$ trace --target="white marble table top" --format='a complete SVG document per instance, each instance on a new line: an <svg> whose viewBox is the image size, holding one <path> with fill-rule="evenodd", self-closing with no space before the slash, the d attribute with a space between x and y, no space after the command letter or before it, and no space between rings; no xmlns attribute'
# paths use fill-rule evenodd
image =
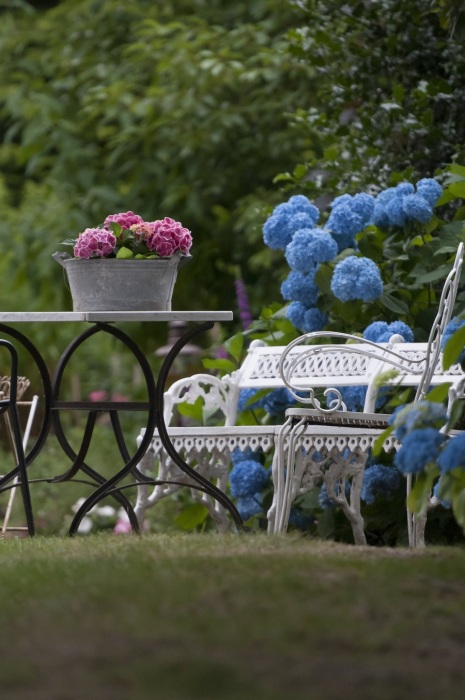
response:
<svg viewBox="0 0 465 700"><path fill-rule="evenodd" d="M124 322L161 322L178 321L182 322L233 321L233 311L138 311L78 312L67 312L53 311L51 312L0 312L0 323L43 322L99 322L103 323Z"/></svg>

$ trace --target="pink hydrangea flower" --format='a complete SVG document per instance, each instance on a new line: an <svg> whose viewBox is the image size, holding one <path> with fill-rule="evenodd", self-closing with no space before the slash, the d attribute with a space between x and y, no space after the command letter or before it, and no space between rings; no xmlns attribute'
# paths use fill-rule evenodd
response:
<svg viewBox="0 0 465 700"><path fill-rule="evenodd" d="M135 237L138 241L145 241L153 232L153 227L152 223L148 222L142 222L135 224L131 225L130 229L133 233Z"/></svg>
<svg viewBox="0 0 465 700"><path fill-rule="evenodd" d="M123 229L129 229L132 225L137 224L143 223L143 219L139 215L135 214L131 211L126 212L107 216L104 222L105 229L109 227L112 222L120 224Z"/></svg>
<svg viewBox="0 0 465 700"><path fill-rule="evenodd" d="M84 232L80 233L74 247L74 257L88 259L94 257L106 257L112 253L116 245L116 238L112 233L106 230L98 228L87 228Z"/></svg>
<svg viewBox="0 0 465 700"><path fill-rule="evenodd" d="M181 224L166 216L163 220L158 220L151 223L152 227L152 232L147 236L146 241L147 246L150 251L154 251L162 257L169 257L178 251L184 254L188 253L192 244L192 237L190 231Z"/></svg>

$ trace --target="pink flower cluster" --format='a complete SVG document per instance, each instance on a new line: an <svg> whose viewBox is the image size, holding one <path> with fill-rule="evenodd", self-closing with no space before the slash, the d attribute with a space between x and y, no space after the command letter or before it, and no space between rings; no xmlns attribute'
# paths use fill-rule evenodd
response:
<svg viewBox="0 0 465 700"><path fill-rule="evenodd" d="M74 247L74 256L78 258L104 257L110 255L113 251L116 245L116 238L111 232L104 229L96 228L87 228L84 232L80 233Z"/></svg>
<svg viewBox="0 0 465 700"><path fill-rule="evenodd" d="M83 258L115 256L121 246L141 252L139 243L145 244L145 250L164 258L170 257L177 251L187 255L192 244L192 237L190 231L179 222L167 217L162 220L147 222L132 211L127 212L110 215L104 220L103 228L89 228L79 235L74 247L74 255L79 258ZM112 223L119 224L125 233L116 232L116 236L110 228ZM144 246L142 246L142 255L144 252Z"/></svg>
<svg viewBox="0 0 465 700"><path fill-rule="evenodd" d="M134 214L131 210L125 213L121 213L110 215L104 220L104 226L107 230L112 222L119 224L124 229L129 229L132 225L137 224L143 223L143 219L138 215Z"/></svg>
<svg viewBox="0 0 465 700"><path fill-rule="evenodd" d="M163 218L165 219L151 222L152 231L146 238L147 247L150 251L154 251L162 257L169 257L178 251L184 254L188 253L192 244L192 237L190 231L184 227L179 223L168 217Z"/></svg>

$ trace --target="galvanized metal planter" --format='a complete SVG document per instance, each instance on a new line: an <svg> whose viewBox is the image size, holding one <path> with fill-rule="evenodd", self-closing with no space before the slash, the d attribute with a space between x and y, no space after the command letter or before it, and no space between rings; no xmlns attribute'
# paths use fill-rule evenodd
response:
<svg viewBox="0 0 465 700"><path fill-rule="evenodd" d="M191 255L174 254L171 258L145 259L126 259L107 258L83 259L73 258L66 253L57 252L52 257L65 268L73 301L73 311L171 311L172 295L179 268L191 259Z"/></svg>

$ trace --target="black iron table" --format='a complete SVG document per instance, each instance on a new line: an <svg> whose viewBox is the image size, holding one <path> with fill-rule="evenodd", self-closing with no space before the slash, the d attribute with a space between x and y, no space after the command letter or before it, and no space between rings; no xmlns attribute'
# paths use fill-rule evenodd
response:
<svg viewBox="0 0 465 700"><path fill-rule="evenodd" d="M163 417L163 397L168 374L175 359L184 346L195 336L213 327L216 322L231 321L233 316L231 311L152 311L103 312L0 312L0 336L8 335L27 350L37 367L41 378L43 393L43 417L38 436L26 457L26 466L30 465L44 447L52 426L62 449L71 462L71 466L61 475L42 480L53 484L73 480L92 485L94 489L75 514L69 530L70 535L76 534L84 515L103 498L112 495L127 512L133 531L139 533L139 525L132 506L124 492L128 485L121 485L122 480L131 473L138 482L158 483L141 472L137 466L150 444L156 429L167 452L180 469L189 475L194 483L193 487L207 492L227 509L237 527L242 527L242 520L236 508L228 496L188 465L176 451L170 439ZM131 352L143 375L147 392L147 401L69 401L60 399L60 390L63 376L73 354L86 340L98 333L109 333ZM115 323L158 323L171 321L196 324L185 332L173 346L165 358L156 380L145 355L135 341ZM51 377L43 357L30 338L16 328L15 324L45 322L65 323L83 322L91 325L71 342L62 354ZM125 465L108 479L85 462L98 414L108 412L116 443ZM132 457L126 445L118 413L122 411L145 411L148 415L145 427L145 436ZM86 425L79 450L75 452L67 439L60 414L63 410L79 410L88 412ZM0 493L17 486L18 466L0 479ZM29 533L34 535L34 522L32 508L28 511L25 503ZM85 475L86 480L76 478L80 471ZM29 479L29 483L40 480Z"/></svg>

